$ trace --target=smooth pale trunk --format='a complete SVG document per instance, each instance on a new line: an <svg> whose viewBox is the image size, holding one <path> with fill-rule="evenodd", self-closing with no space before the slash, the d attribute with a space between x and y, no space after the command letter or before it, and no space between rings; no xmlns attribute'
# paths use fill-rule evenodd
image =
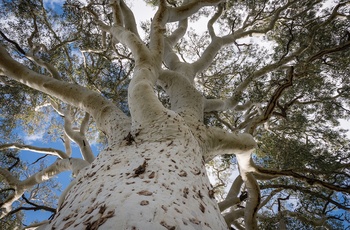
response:
<svg viewBox="0 0 350 230"><path fill-rule="evenodd" d="M184 131L180 136L178 132L171 138L161 138L157 141L149 142L136 137L136 142L130 142L123 147L113 146L100 153L93 163L81 171L77 179L77 183L69 192L61 208L49 225L42 229L147 229L151 230L162 229L212 229L219 230L228 228L221 215L216 202L212 195L211 186L207 177L200 147L190 131ZM141 136L151 135L146 133Z"/></svg>

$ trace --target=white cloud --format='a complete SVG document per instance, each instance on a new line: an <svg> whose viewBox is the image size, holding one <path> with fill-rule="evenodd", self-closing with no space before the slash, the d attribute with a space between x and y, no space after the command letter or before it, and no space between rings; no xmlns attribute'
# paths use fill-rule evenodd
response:
<svg viewBox="0 0 350 230"><path fill-rule="evenodd" d="M49 6L47 7L53 8L58 7L56 6L62 7L65 1L66 0L44 0L43 3L44 1L44 6Z"/></svg>
<svg viewBox="0 0 350 230"><path fill-rule="evenodd" d="M28 144L31 144L36 141L41 140L42 140L45 133L45 132L46 131L42 130L40 131L39 131L34 134L28 135L28 134L23 137L24 142Z"/></svg>

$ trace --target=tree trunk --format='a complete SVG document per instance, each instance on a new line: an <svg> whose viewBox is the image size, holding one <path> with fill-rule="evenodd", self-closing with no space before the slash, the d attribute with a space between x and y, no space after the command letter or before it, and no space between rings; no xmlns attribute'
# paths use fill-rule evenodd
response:
<svg viewBox="0 0 350 230"><path fill-rule="evenodd" d="M76 183L69 191L60 209L52 221L41 229L151 229L228 229L226 224L213 197L213 192L207 176L200 146L188 127L175 119L168 120L175 132L169 132L166 137L160 133L169 127L164 123L147 131L143 130L133 136L129 134L122 145L112 145L100 154L91 165L82 170L76 179Z"/></svg>

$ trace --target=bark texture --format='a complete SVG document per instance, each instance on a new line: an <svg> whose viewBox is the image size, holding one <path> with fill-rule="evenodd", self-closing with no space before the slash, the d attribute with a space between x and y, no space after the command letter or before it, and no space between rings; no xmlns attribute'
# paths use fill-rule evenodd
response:
<svg viewBox="0 0 350 230"><path fill-rule="evenodd" d="M76 183L69 191L58 213L50 223L42 229L139 229L228 229L212 193L212 189L207 176L203 157L203 153L190 129L184 124L180 116L168 114L169 118L144 132L141 128L138 135L133 140L122 145L116 145L101 152L92 164L81 171L76 179ZM150 143L149 139L155 140Z"/></svg>

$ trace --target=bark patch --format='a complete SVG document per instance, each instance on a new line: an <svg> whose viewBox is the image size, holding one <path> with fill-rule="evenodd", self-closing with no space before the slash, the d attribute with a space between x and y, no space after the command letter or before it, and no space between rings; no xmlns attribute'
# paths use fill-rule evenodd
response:
<svg viewBox="0 0 350 230"><path fill-rule="evenodd" d="M153 193L149 191L145 190L141 190L143 191L139 191L137 194L145 196L151 196Z"/></svg>
<svg viewBox="0 0 350 230"><path fill-rule="evenodd" d="M66 229L72 225L75 221L76 220L73 220L68 222L64 225L64 229Z"/></svg>
<svg viewBox="0 0 350 230"><path fill-rule="evenodd" d="M126 141L126 145L131 145L135 140L132 134L129 132L127 136L122 140L125 140Z"/></svg>
<svg viewBox="0 0 350 230"><path fill-rule="evenodd" d="M194 224L198 225L202 222L198 220L199 219L193 218L191 218L188 220Z"/></svg>
<svg viewBox="0 0 350 230"><path fill-rule="evenodd" d="M214 197L215 191L213 190L209 190L208 192L209 198L214 199L215 199L215 195Z"/></svg>
<svg viewBox="0 0 350 230"><path fill-rule="evenodd" d="M175 230L176 227L175 226L171 226L169 225L164 221L160 222L160 224L164 227L169 230Z"/></svg>
<svg viewBox="0 0 350 230"><path fill-rule="evenodd" d="M155 172L153 170L148 176L149 179L151 179L155 177Z"/></svg>
<svg viewBox="0 0 350 230"><path fill-rule="evenodd" d="M93 212L94 208L95 207L89 207L87 211L84 213L89 214L91 214Z"/></svg>
<svg viewBox="0 0 350 230"><path fill-rule="evenodd" d="M107 220L108 219L114 216L114 212L116 211L113 210L111 211L110 211L105 215L101 217L97 220L91 223L87 223L87 222L86 220L83 224L87 225L85 229L88 230L97 230L99 227L100 226L104 224ZM104 209L103 212L105 211Z"/></svg>
<svg viewBox="0 0 350 230"><path fill-rule="evenodd" d="M144 206L149 204L149 201L145 200L142 200L140 203L141 206Z"/></svg>
<svg viewBox="0 0 350 230"><path fill-rule="evenodd" d="M186 186L183 191L183 197L187 198L188 193L189 195L189 190Z"/></svg>
<svg viewBox="0 0 350 230"><path fill-rule="evenodd" d="M201 174L201 170L199 168L195 167L191 172L195 175L197 175Z"/></svg>
<svg viewBox="0 0 350 230"><path fill-rule="evenodd" d="M187 177L187 172L183 170L182 169L178 175L181 177Z"/></svg>
<svg viewBox="0 0 350 230"><path fill-rule="evenodd" d="M200 190L198 190L197 194L200 199L203 199L203 195L202 195Z"/></svg>
<svg viewBox="0 0 350 230"><path fill-rule="evenodd" d="M142 165L141 165L134 169L134 173L133 177L137 177L145 172L147 164L147 161L145 160Z"/></svg>
<svg viewBox="0 0 350 230"><path fill-rule="evenodd" d="M99 210L99 213L102 214L104 213L106 209L106 205L102 205Z"/></svg>
<svg viewBox="0 0 350 230"><path fill-rule="evenodd" d="M201 202L200 205L200 209L203 214L205 212L205 208Z"/></svg>

